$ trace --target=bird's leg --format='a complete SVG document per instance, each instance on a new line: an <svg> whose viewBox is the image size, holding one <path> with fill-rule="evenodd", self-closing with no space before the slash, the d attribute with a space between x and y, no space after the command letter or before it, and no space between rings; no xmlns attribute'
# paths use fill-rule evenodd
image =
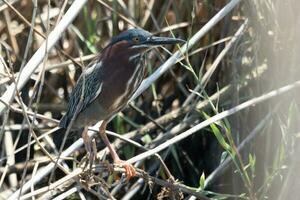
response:
<svg viewBox="0 0 300 200"><path fill-rule="evenodd" d="M108 122L104 121L103 122L99 128L99 133L103 141L108 148L114 162L114 163L119 165L123 167L124 167L127 178L128 179L129 179L134 176L135 176L136 172L133 166L125 161L121 160L116 152L114 148L109 141L105 132L107 123Z"/></svg>
<svg viewBox="0 0 300 200"><path fill-rule="evenodd" d="M89 162L90 168L91 171L92 167L94 160L94 154L92 150L92 146L90 137L88 135L88 127L85 127L82 133L83 143L84 141L86 152L87 150L87 158Z"/></svg>

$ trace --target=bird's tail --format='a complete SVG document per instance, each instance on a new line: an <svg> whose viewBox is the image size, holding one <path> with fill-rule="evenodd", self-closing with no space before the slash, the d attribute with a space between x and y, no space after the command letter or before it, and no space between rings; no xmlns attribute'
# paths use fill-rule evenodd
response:
<svg viewBox="0 0 300 200"><path fill-rule="evenodd" d="M70 130L67 134L67 131L68 123L65 117L63 117L59 125L59 126L52 130L53 140L57 148L60 149L63 141L65 140L64 138L66 137L66 140L64 144L64 149L70 146L74 141L78 139L83 130L84 129L74 129ZM65 126L67 127L64 127Z"/></svg>
<svg viewBox="0 0 300 200"><path fill-rule="evenodd" d="M59 127L67 129L68 125L69 125L69 121L67 115L64 115L60 121L59 126Z"/></svg>

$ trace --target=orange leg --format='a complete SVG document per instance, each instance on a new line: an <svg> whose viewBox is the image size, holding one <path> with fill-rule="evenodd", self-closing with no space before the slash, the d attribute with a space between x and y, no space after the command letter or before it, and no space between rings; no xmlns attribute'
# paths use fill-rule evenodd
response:
<svg viewBox="0 0 300 200"><path fill-rule="evenodd" d="M105 122L104 120L103 122L99 128L99 132L102 139L105 144L108 148L112 157L113 160L115 164L122 165L120 166L124 167L127 178L128 179L129 179L134 176L135 176L136 172L133 166L125 161L121 160L116 152L114 148L109 141L105 132L107 124L106 120Z"/></svg>

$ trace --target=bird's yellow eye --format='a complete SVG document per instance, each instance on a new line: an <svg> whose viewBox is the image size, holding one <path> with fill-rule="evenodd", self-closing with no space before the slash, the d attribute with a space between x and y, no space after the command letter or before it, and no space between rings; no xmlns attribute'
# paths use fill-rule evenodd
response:
<svg viewBox="0 0 300 200"><path fill-rule="evenodd" d="M133 37L133 40L132 38L133 42L138 43L139 41L139 37Z"/></svg>

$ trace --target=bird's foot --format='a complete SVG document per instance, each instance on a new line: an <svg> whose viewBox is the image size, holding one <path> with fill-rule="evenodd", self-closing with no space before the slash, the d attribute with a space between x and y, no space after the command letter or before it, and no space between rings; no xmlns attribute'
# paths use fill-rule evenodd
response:
<svg viewBox="0 0 300 200"><path fill-rule="evenodd" d="M92 170L93 161L92 157L93 157L90 152L87 152L87 153L82 159L80 162L79 166L82 166L83 171L85 171L87 168L88 166L90 171Z"/></svg>
<svg viewBox="0 0 300 200"><path fill-rule="evenodd" d="M127 180L128 180L135 176L136 175L136 171L133 165L129 163L126 161L118 159L119 160L115 160L114 163L115 164L118 166L123 167L125 170L125 172Z"/></svg>
<svg viewBox="0 0 300 200"><path fill-rule="evenodd" d="M100 159L97 154L97 150L95 141L93 139L92 143L92 147L90 148L88 148L86 156L85 155L80 164L80 167L83 162L84 164L84 168L83 166L84 171L89 165L89 171L92 171L94 163L95 164L100 163Z"/></svg>
<svg viewBox="0 0 300 200"><path fill-rule="evenodd" d="M93 167L93 166L96 162L97 164L98 158L95 154L96 153L91 152L87 152L86 156L82 159L79 165L80 167L81 165L84 172L88 167L88 171L91 173L92 173Z"/></svg>

